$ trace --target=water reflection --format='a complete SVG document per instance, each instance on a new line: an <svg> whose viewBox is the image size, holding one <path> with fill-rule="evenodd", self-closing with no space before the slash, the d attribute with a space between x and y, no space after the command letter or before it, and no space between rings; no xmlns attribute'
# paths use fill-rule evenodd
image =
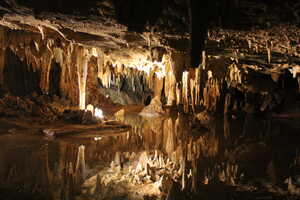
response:
<svg viewBox="0 0 300 200"><path fill-rule="evenodd" d="M25 136L21 134L1 134L0 139L0 192L8 199L23 199L27 196L33 199L117 199L147 199L152 198L183 199L194 198L199 195L204 199L218 199L217 193L226 199L220 190L233 191L227 197L232 199L242 192L252 195L251 191L258 191L271 192L282 195L297 194L300 174L300 157L298 151L300 135L298 134L300 129L298 123L294 121L283 121L260 119L249 116L242 119L213 119L208 122L203 123L188 115L178 114L177 116L165 118L145 119L138 116L126 116L122 121L133 126L132 131L96 139L65 138L49 141L39 136Z"/></svg>

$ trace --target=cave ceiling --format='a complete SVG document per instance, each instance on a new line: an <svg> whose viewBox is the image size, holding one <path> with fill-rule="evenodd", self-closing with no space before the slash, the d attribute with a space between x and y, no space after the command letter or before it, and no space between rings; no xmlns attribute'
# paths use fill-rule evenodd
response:
<svg viewBox="0 0 300 200"><path fill-rule="evenodd" d="M189 21L187 4L185 0L154 1L144 2L148 8L145 13L133 11L123 7L134 4L144 4L139 1L133 1L102 0L95 1L91 0L80 3L80 1L43 1L5 0L0 3L0 24L2 28L8 28L14 30L21 30L40 34L42 38L53 37L59 38L68 42L77 43L84 46L100 48L104 52L113 57L112 60L118 60L122 63L126 64L131 62L135 62L142 57L150 57L149 50L158 47L166 50L187 53L189 46ZM264 1L242 1L236 1L240 4L238 10L240 18L233 22L235 28L240 29L258 26L262 26L275 24L279 22L283 23L287 22L296 24L300 21L297 1L276 2L272 4L266 0ZM209 24L219 26L220 16L226 18L230 14L225 14L221 7L225 4L232 1L215 1L216 5L220 4L218 8L214 8L205 14L210 20Z"/></svg>

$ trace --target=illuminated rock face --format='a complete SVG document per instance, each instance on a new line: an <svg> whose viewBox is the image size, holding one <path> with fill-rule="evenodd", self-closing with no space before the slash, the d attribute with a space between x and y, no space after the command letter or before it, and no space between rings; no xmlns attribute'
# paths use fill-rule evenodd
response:
<svg viewBox="0 0 300 200"><path fill-rule="evenodd" d="M156 93L159 93L162 87L162 79L164 75L164 66L160 63L153 63L148 60L139 60L138 65L126 66L122 63L112 63L112 60L99 49L92 47L87 47L57 38L51 38L43 39L41 34L19 31L11 31L1 27L1 55L0 75L1 87L12 94L22 96L29 94L33 92L66 97L71 99L73 103L79 105L79 109L85 109L87 100L91 99L97 95L97 88L101 86L106 89L117 87L117 92L128 91L137 92L141 96L145 94L151 95L151 91L147 85L156 88ZM140 103L146 100L140 97Z"/></svg>
<svg viewBox="0 0 300 200"><path fill-rule="evenodd" d="M104 13L100 16L86 20L69 15L53 13L49 14L43 12L43 17L34 16L29 8L27 16L25 10L20 10L21 14L15 15L4 5L5 15L0 21L0 89L17 96L25 96L33 93L64 97L71 100L72 104L83 110L89 104L101 108L102 104L108 104L108 99L120 104L149 104L153 98L159 98L163 106L183 108L184 113L197 112L202 108L212 112L228 113L242 110L248 113L263 112L273 110L283 102L286 91L290 87L299 89L299 51L298 28L285 26L268 30L258 30L247 32L217 29L210 30L207 39L208 52L202 51L202 62L197 61L197 66L191 66L191 58L189 50L189 36L176 33L168 34L161 34L154 32L137 33L129 31L127 27L118 23L114 17ZM105 2L105 6L115 10L114 1ZM175 7L184 3L178 0ZM279 30L283 30L285 37L281 34ZM210 49L221 51L216 53ZM183 20L187 20L183 13ZM175 8L174 14L178 14Z"/></svg>
<svg viewBox="0 0 300 200"><path fill-rule="evenodd" d="M283 66L276 71L259 72L256 65L251 65L238 61L239 57L233 58L212 57L206 58L204 53L201 66L195 69L188 69L187 55L173 51L165 52L154 61L148 56L152 54L150 50L140 54L133 55L131 59L127 60L122 56L117 56L118 52L108 53L100 48L89 46L63 39L59 35L49 36L27 31L13 31L2 27L0 31L1 35L0 42L2 47L0 53L0 80L1 88L10 93L17 96L24 96L31 93L46 94L68 98L83 111L89 103L98 107L105 95L116 103L127 104L143 104L153 98L161 100L163 105L172 106L183 106L184 113L195 112L201 107L212 112L222 112L227 113L232 111L243 110L247 112L258 112L271 110L282 102L276 97L278 89L283 89L289 86L280 86L284 70L291 74L290 80L294 80L295 87L299 87L297 80L299 72L298 65ZM260 100L256 102L255 98Z"/></svg>

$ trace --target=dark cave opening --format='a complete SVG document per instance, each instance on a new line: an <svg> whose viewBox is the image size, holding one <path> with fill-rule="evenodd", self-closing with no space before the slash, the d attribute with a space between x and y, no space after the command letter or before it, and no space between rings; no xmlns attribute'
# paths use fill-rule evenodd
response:
<svg viewBox="0 0 300 200"><path fill-rule="evenodd" d="M51 67L49 77L49 95L53 96L57 95L56 96L60 97L61 95L60 90L61 72L61 68L59 64L55 62L54 61L51 65Z"/></svg>
<svg viewBox="0 0 300 200"><path fill-rule="evenodd" d="M5 65L3 70L4 78L4 88L9 92L14 95L19 96L23 96L28 95L33 92L40 93L40 89L39 85L40 79L40 75L39 71L34 69L31 65L28 65L25 61L20 59L18 55L17 55L12 51L8 48L7 48L5 52Z"/></svg>

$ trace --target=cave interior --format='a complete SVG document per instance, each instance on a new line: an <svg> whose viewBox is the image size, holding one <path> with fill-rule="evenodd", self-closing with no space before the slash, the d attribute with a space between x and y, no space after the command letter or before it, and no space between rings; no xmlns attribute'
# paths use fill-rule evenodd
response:
<svg viewBox="0 0 300 200"><path fill-rule="evenodd" d="M300 2L296 0L87 0L1 0L0 5L0 194L6 200L30 199L69 200L129 199L134 200L163 199L167 200L192 199L216 200L221 199L300 199L300 157L299 153L300 125Z"/></svg>

